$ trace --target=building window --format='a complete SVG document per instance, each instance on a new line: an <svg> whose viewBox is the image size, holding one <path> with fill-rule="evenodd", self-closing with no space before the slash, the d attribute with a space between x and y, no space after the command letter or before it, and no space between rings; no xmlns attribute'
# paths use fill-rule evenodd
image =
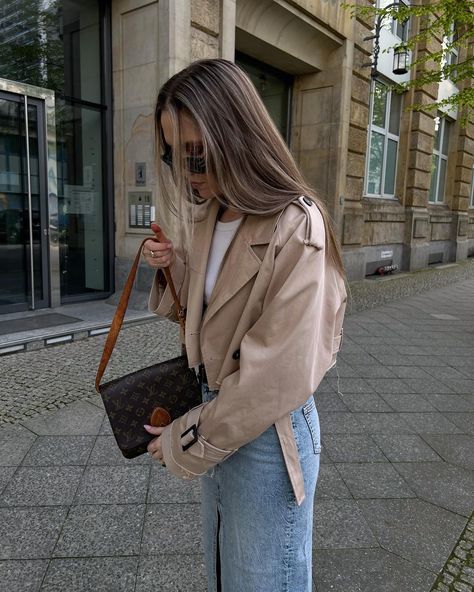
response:
<svg viewBox="0 0 474 592"><path fill-rule="evenodd" d="M393 197L395 193L395 183L400 127L401 103L401 95L390 90L386 84L379 80L375 80L371 97L370 114L369 139L366 179L366 192L367 196L388 197Z"/></svg>
<svg viewBox="0 0 474 592"><path fill-rule="evenodd" d="M110 263L110 246L112 191L110 175L111 153L110 81L106 75L110 68L108 49L110 1L94 0L10 0L0 10L0 78L55 91L55 126L58 212L56 221L59 239L60 287L62 303L98 297L102 298L111 291L112 270ZM9 150L20 144L21 134L19 126ZM40 203L47 207L48 197L43 189L39 199ZM0 195L4 192L0 178ZM50 265L45 254L45 265Z"/></svg>
<svg viewBox="0 0 474 592"><path fill-rule="evenodd" d="M451 31L449 36L445 36L442 42L443 52L443 56L441 64L443 70L447 67L454 66L458 63L459 57L459 48L455 45L458 39L458 33L457 28L454 23L451 27ZM456 71L454 70L451 72L449 71L444 75L445 79L449 79Z"/></svg>
<svg viewBox="0 0 474 592"><path fill-rule="evenodd" d="M474 208L474 165L472 169L471 182L470 201L470 207L473 208Z"/></svg>
<svg viewBox="0 0 474 592"><path fill-rule="evenodd" d="M398 20L395 18L393 18L391 24L391 32L401 40L401 41L406 42L408 38L410 26L410 20L404 21ZM403 4L408 5L411 3L407 1L404 1Z"/></svg>
<svg viewBox="0 0 474 592"><path fill-rule="evenodd" d="M443 117L435 117L435 130L434 147L432 160L431 179L429 194L429 203L440 203L444 201L445 184L446 180L446 174L451 123Z"/></svg>
<svg viewBox="0 0 474 592"><path fill-rule="evenodd" d="M409 28L410 22L406 21L404 22L395 18L390 18L386 16L383 23L385 28L389 30L402 41L407 41L408 37ZM392 4L392 0L376 0L376 5L377 9L383 9ZM409 6L412 2L409 0L397 0L397 4L404 6Z"/></svg>

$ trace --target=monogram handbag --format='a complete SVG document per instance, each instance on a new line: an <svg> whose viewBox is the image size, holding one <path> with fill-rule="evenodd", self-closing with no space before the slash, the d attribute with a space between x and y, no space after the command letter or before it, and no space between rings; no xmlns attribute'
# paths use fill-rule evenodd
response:
<svg viewBox="0 0 474 592"><path fill-rule="evenodd" d="M155 437L144 430L144 424L160 427L168 424L202 402L200 385L194 371L188 368L187 357L183 355L145 368L102 384L101 381L111 356L124 318L133 285L145 239L139 249L126 282L110 328L96 375L95 386L103 401L118 447L126 458L133 458L146 452L148 443ZM174 300L179 321L184 335L185 321L185 312L176 293L169 269L162 269Z"/></svg>

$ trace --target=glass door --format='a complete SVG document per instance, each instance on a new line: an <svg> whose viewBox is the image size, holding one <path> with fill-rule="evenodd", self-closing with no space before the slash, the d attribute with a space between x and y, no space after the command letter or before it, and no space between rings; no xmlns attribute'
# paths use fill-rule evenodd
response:
<svg viewBox="0 0 474 592"><path fill-rule="evenodd" d="M2 313L41 308L49 305L48 258L48 234L46 166L45 111L44 101L24 95L0 91L0 297L0 312Z"/></svg>

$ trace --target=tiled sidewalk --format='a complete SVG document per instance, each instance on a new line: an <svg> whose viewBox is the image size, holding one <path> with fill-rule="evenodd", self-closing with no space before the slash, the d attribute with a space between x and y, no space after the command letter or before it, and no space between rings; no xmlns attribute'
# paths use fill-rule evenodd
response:
<svg viewBox="0 0 474 592"><path fill-rule="evenodd" d="M345 326L345 341L338 365L339 383L334 371L323 382L316 397L323 433L323 454L314 517L314 589L318 592L429 592L465 527L474 507L474 285L473 279L348 317ZM59 410L0 428L0 591L134 592L155 591L205 592L201 552L198 483L180 482L144 456L129 462L119 455L98 398L78 400ZM80 344L43 350L43 355L59 360L72 355L71 364L81 356ZM26 366L32 353L17 354L15 361ZM140 352L129 351L131 357L140 357Z"/></svg>

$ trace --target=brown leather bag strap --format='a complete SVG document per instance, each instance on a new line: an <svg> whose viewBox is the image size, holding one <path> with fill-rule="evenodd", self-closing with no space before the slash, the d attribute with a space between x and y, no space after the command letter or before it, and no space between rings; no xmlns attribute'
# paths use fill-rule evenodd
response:
<svg viewBox="0 0 474 592"><path fill-rule="evenodd" d="M133 263L124 287L115 313L110 328L96 375L95 384L96 391L99 392L101 381L110 359L122 325L135 279L142 250L145 242L151 238L157 240L155 237L147 237L142 242ZM169 268L163 268L159 271L163 272L175 303L177 314L183 333L185 332L185 312L179 301L174 285Z"/></svg>

